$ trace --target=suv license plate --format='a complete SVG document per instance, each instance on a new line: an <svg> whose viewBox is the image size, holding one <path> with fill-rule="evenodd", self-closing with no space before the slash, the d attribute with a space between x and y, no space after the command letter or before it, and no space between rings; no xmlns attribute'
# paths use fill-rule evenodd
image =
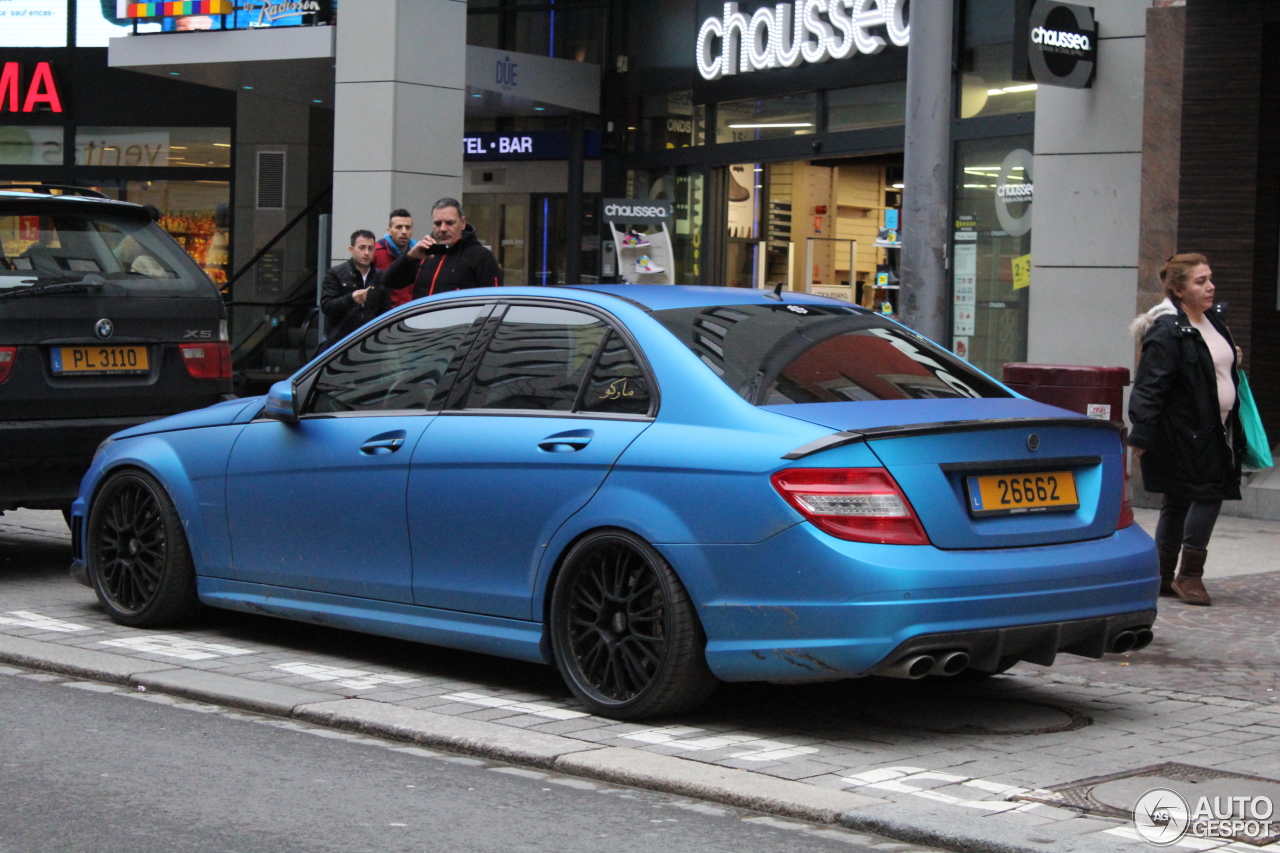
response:
<svg viewBox="0 0 1280 853"><path fill-rule="evenodd" d="M1073 473L1069 471L1044 472L970 476L967 480L970 514L976 517L1041 512L1075 510L1080 506Z"/></svg>
<svg viewBox="0 0 1280 853"><path fill-rule="evenodd" d="M146 346L111 346L107 347L54 347L51 351L52 370L55 375L118 375L145 374L149 372L148 350Z"/></svg>

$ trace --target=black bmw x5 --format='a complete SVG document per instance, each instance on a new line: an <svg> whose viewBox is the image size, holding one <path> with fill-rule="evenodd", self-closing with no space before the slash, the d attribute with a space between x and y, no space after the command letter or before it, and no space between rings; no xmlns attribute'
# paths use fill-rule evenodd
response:
<svg viewBox="0 0 1280 853"><path fill-rule="evenodd" d="M17 508L64 509L70 504L98 445L113 432L147 421L220 401L232 391L230 352L223 302L216 287L194 261L153 221L153 209L114 200L39 192L0 191L0 511Z"/></svg>

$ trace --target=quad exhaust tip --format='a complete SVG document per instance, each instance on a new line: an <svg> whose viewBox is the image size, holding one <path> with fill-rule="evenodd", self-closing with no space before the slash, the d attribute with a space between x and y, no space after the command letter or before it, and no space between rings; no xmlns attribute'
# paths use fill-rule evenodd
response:
<svg viewBox="0 0 1280 853"><path fill-rule="evenodd" d="M1110 649L1111 653L1124 653L1136 648L1139 640L1136 632L1132 630L1124 630L1115 635L1111 640Z"/></svg>
<svg viewBox="0 0 1280 853"><path fill-rule="evenodd" d="M952 651L941 654L936 658L933 674L948 676L955 676L968 667L970 659L968 653L963 651Z"/></svg>
<svg viewBox="0 0 1280 853"><path fill-rule="evenodd" d="M917 680L929 675L953 676L964 670L969 665L969 656L967 652L956 650L931 654L912 655L898 661L878 674L886 676L910 680Z"/></svg>

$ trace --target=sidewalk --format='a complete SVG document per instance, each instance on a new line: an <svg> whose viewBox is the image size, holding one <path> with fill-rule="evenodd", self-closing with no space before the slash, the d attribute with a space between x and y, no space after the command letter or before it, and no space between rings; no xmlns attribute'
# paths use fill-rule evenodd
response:
<svg viewBox="0 0 1280 853"><path fill-rule="evenodd" d="M58 513L21 511L0 517L0 662L155 690L618 783L661 790L958 849L1002 851L1138 851L1141 845L1111 792L1114 775L1140 771L1130 784L1149 787L1188 772L1167 763L1196 767L1195 774L1221 779L1233 773L1280 780L1280 634L1274 627L1280 601L1280 522L1223 517L1214 536L1206 576L1215 606L1199 609L1163 598L1153 646L1142 652L1095 661L1064 655L1051 669L1022 663L1005 675L980 682L962 678L916 682L870 679L804 686L726 684L706 706L687 718L643 725L619 723L583 713L550 668L261 617L212 610L196 630L151 633L114 626L100 611L92 592L68 579L69 537ZM1264 847L1186 838L1181 849L1280 850L1280 841ZM1156 513L1138 510L1139 523L1151 530Z"/></svg>

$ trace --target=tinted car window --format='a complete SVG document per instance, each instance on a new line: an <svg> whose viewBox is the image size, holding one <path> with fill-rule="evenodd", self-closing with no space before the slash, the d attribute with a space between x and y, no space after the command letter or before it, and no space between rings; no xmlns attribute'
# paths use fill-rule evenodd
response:
<svg viewBox="0 0 1280 853"><path fill-rule="evenodd" d="M309 411L317 413L427 409L455 352L484 306L466 306L417 314L383 327L348 346L327 362L317 378Z"/></svg>
<svg viewBox="0 0 1280 853"><path fill-rule="evenodd" d="M653 314L739 395L755 405L955 397L1010 397L1010 393L950 353L876 315L841 306L780 304L720 306L662 310Z"/></svg>
<svg viewBox="0 0 1280 853"><path fill-rule="evenodd" d="M23 288L46 284L84 281L107 282L112 289L138 294L209 296L212 288L206 276L177 245L152 222L133 219L105 209L99 216L79 211L25 215L0 208L0 289Z"/></svg>
<svg viewBox="0 0 1280 853"><path fill-rule="evenodd" d="M580 411L596 413L631 414L646 415L650 408L650 393L640 366L621 336L611 332L601 351L595 367L584 389Z"/></svg>
<svg viewBox="0 0 1280 853"><path fill-rule="evenodd" d="M607 329L606 324L591 315L566 309L529 306L512 306L507 311L477 369L466 407L474 409L509 409L567 411L572 409L588 366Z"/></svg>

